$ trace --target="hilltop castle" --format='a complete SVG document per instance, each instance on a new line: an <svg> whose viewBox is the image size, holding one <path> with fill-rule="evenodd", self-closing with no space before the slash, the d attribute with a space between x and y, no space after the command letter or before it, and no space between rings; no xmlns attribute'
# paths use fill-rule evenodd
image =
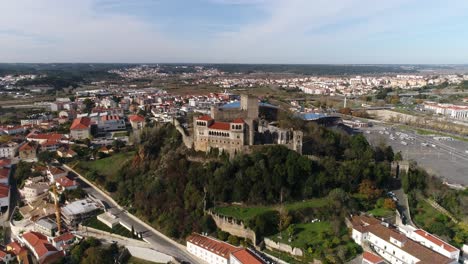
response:
<svg viewBox="0 0 468 264"><path fill-rule="evenodd" d="M246 95L242 95L240 102L236 102L220 106L211 106L211 115L194 117L193 124L193 146L195 150L207 152L214 149L231 154L245 152L255 145L267 145L280 144L300 153L302 152L302 132L289 129L281 129L271 124L270 121L276 121L278 112L278 107L265 103L259 103L256 97Z"/></svg>

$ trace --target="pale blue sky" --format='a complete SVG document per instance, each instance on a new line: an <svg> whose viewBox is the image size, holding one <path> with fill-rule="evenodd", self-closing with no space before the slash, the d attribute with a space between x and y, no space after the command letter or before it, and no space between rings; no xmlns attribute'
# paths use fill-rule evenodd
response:
<svg viewBox="0 0 468 264"><path fill-rule="evenodd" d="M268 63L408 63L444 63L468 64L468 0L293 0L68 0L1 0L0 7L2 14L0 18L0 62L161 62Z"/></svg>

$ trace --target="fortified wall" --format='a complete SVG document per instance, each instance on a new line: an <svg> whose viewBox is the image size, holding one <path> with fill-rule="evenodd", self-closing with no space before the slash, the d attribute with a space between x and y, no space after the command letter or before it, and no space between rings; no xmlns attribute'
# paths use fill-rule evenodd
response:
<svg viewBox="0 0 468 264"><path fill-rule="evenodd" d="M244 238L250 240L255 245L257 244L255 232L251 229L245 226L243 222L242 221L238 221L235 219L222 216L216 214L211 211L207 211L208 214L211 215L217 226L217 227L223 231L235 236Z"/></svg>

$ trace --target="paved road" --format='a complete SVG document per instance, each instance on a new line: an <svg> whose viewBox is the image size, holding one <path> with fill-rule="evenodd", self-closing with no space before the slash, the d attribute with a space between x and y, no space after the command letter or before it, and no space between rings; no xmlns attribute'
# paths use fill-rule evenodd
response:
<svg viewBox="0 0 468 264"><path fill-rule="evenodd" d="M155 250L174 257L180 261L184 261L195 264L204 263L187 252L185 247L165 237L156 231L149 228L135 219L131 214L124 210L113 200L101 194L94 185L87 184L82 176L72 172L70 172L77 180L85 191L89 194L105 203L109 210L120 218L123 222L129 226L133 226L135 231L142 233L143 239L152 245Z"/></svg>
<svg viewBox="0 0 468 264"><path fill-rule="evenodd" d="M410 225L415 226L413 222L412 221L407 197L403 190L400 188L401 189L394 190L395 195L398 200L398 208L401 215L404 219L403 223L405 224L409 224Z"/></svg>

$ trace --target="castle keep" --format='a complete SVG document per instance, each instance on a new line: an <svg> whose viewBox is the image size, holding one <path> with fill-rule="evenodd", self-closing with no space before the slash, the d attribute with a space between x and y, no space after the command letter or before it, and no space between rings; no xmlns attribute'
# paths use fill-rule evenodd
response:
<svg viewBox="0 0 468 264"><path fill-rule="evenodd" d="M268 123L271 121L275 121L277 117L278 108L272 105L264 103L259 103L256 97L246 95L242 95L240 101L222 106L212 106L211 111L211 115L207 115L195 117L193 121L194 126L193 143L195 150L207 152L213 149L217 149L221 152L232 154L243 152L250 149L253 145L265 145L280 144L300 153L302 152L302 132L289 129L281 129Z"/></svg>

